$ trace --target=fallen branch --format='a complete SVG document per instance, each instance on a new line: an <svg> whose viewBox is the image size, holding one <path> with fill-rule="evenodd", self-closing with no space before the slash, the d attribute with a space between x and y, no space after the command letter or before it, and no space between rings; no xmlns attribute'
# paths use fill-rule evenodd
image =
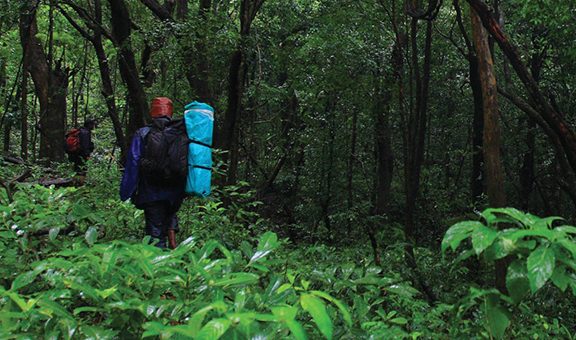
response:
<svg viewBox="0 0 576 340"><path fill-rule="evenodd" d="M9 203L13 203L13 195L16 183L21 182L28 178L32 175L32 171L28 168L25 172L18 176L8 181L6 181L0 178L0 186L1 186L5 189Z"/></svg>

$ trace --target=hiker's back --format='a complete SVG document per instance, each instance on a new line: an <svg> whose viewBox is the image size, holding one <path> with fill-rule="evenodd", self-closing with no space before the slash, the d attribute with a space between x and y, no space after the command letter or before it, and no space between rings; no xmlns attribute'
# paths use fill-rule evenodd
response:
<svg viewBox="0 0 576 340"><path fill-rule="evenodd" d="M144 147L140 167L141 174L148 182L159 186L166 185L182 185L186 179L187 171L187 150L189 141L186 133L183 119L171 120L167 118L158 118L149 126L144 138Z"/></svg>

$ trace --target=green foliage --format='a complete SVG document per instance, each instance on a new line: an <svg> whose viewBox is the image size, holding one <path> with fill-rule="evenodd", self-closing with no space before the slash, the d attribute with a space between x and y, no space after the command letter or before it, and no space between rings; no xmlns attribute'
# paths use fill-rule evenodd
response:
<svg viewBox="0 0 576 340"><path fill-rule="evenodd" d="M486 209L481 215L483 221L466 221L455 224L447 231L442 243L443 254L449 248L454 251L466 240L470 240L471 248L460 256L460 260L475 254L490 263L503 259L509 259L506 277L506 285L509 295L504 295L496 291L485 291L473 289L466 298L468 302L460 304L468 307L480 300L486 317L485 324L492 337L502 338L511 321L510 313L503 303L513 306L521 303L530 295L534 295L549 282L564 292L570 286L572 294L576 295L576 243L573 235L576 234L576 228L568 225L558 225L563 220L558 217L542 218L510 208L500 209Z"/></svg>
<svg viewBox="0 0 576 340"><path fill-rule="evenodd" d="M193 238L186 239L174 252L167 253L146 243L132 244L118 241L90 246L79 242L49 258L34 263L12 281L9 289L1 289L0 316L3 337L12 334L61 338L98 336L103 337L162 336L182 335L199 339L228 338L249 338L255 336L293 335L297 340L306 338L305 324L309 314L320 333L330 339L333 333L332 315L327 312L326 303L335 304L349 327L352 321L346 306L328 294L294 285L294 281L282 284L283 279L270 270L269 255L281 245L273 233L265 233L260 239L258 246L247 256L237 251L231 251L216 241L208 241L200 248Z"/></svg>

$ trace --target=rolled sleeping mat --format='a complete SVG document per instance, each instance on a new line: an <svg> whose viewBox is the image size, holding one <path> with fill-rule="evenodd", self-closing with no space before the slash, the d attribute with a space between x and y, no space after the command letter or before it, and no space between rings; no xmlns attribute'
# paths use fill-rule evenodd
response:
<svg viewBox="0 0 576 340"><path fill-rule="evenodd" d="M185 191L189 194L200 197L205 197L210 194L212 162L212 140L214 120L214 110L210 105L195 101L185 106L185 111L184 116L187 134L190 140L188 156L188 172Z"/></svg>

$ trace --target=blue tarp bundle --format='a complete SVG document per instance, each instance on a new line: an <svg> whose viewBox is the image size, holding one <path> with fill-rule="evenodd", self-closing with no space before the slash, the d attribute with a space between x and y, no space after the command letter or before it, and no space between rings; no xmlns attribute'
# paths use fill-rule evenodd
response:
<svg viewBox="0 0 576 340"><path fill-rule="evenodd" d="M211 152L214 117L214 110L210 105L194 101L185 106L185 121L187 133L191 141L189 145L188 162L188 173L186 187L186 193L196 196L205 197L210 194L210 188L212 161Z"/></svg>

